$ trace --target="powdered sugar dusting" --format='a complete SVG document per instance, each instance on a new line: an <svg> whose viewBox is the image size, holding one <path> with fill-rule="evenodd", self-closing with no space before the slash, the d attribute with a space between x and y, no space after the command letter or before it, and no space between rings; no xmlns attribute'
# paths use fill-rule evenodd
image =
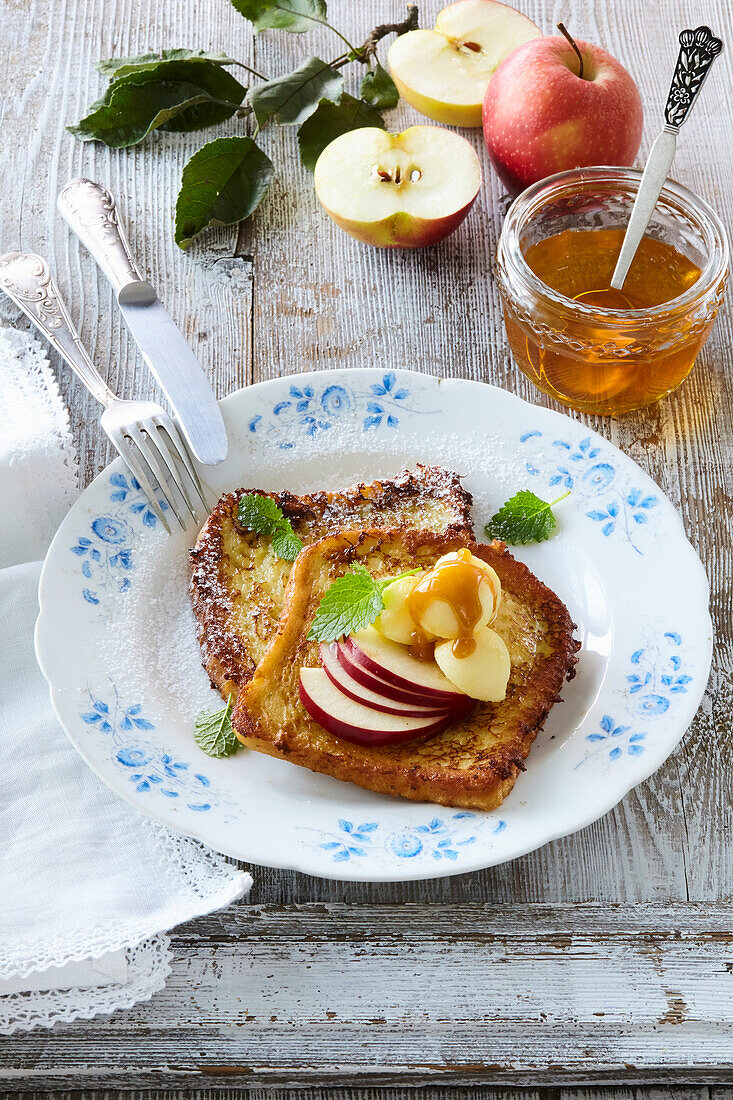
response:
<svg viewBox="0 0 733 1100"><path fill-rule="evenodd" d="M196 633L196 625L188 594L190 571L188 552L191 541L190 535L180 531L168 537L151 537L142 541L135 549L133 583L128 591L117 593L110 608L114 626L104 634L105 659L118 680L124 683L129 697L145 697L147 708L153 718L172 717L185 723L191 723L201 708L222 703L218 693L212 689L202 665Z"/></svg>

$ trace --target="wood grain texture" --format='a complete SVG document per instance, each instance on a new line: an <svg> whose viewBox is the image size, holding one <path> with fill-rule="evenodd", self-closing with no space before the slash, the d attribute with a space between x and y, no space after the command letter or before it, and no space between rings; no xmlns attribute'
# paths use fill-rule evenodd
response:
<svg viewBox="0 0 733 1100"><path fill-rule="evenodd" d="M30 1087L154 1087L163 1073L166 1085L196 1088L221 1085L294 1087L316 1082L323 1086L406 1084L505 1085L660 1082L683 1083L733 1082L733 1065L720 1063L733 1035L733 931L730 905L644 906L361 906L311 904L285 907L241 905L178 929L173 941L177 961L165 989L151 1002L112 1017L14 1038L3 1084ZM18 1064L26 1067L23 1078L14 1074Z"/></svg>
<svg viewBox="0 0 733 1100"><path fill-rule="evenodd" d="M733 690L733 318L725 307L692 375L676 395L650 410L612 421L577 416L625 450L669 494L708 570L717 643L709 690L683 745L656 774L595 825L507 865L459 878L401 884L330 883L283 871L256 869L252 913L241 907L182 930L174 939L175 967L169 986L149 1004L111 1018L0 1042L0 1079L6 1089L128 1088L163 1085L231 1094L220 1085L256 1088L356 1083L395 1098L408 1086L450 1080L456 1096L464 1086L492 1082L555 1087L545 1100L564 1100L563 1081L712 1082L731 1078L730 941L730 911L719 903L733 896L731 782ZM507 200L487 164L484 190L467 221L449 241L423 252L376 252L345 237L320 211L308 176L297 164L293 129L262 136L278 172L267 202L240 231L218 230L183 255L171 240L174 202L183 163L209 135L157 135L138 149L117 152L73 141L63 128L81 115L103 86L92 65L98 58L179 44L225 50L271 74L312 52L335 57L340 45L326 30L300 37L271 31L258 37L224 0L0 0L0 134L0 252L18 247L48 256L92 354L122 396L159 396L115 310L109 286L54 212L57 191L73 175L86 174L106 182L118 196L140 264L196 350L219 393L277 375L342 366L397 366L492 382L538 404L552 405L516 371L506 347L492 265ZM647 113L642 160L658 127L677 48L676 29L705 22L728 43L680 140L674 176L710 201L731 228L733 152L728 103L733 71L733 9L727 0L523 0L518 5L548 33L558 18L575 34L608 47L639 81ZM110 458L95 404L56 360L87 482ZM376 22L402 14L403 0L331 0L332 19L356 41ZM679 903L667 908L612 909L563 908L576 903ZM389 119L392 130L422 120L403 105ZM430 26L443 0L421 0L421 25ZM708 1090L680 1091L670 1085L647 1096L709 1096ZM561 947L545 944L546 931L571 928ZM0 301L0 322L17 320ZM630 1100L631 1093L616 1087L606 1095ZM234 121L217 133L242 131Z"/></svg>
<svg viewBox="0 0 733 1100"><path fill-rule="evenodd" d="M281 1089L252 1087L246 1090L248 1100L318 1100L325 1095L331 1100L414 1100L418 1094L421 1100L536 1100L638 1100L642 1094L645 1100L733 1100L733 1090L726 1088L671 1086L652 1087L642 1090L622 1087L567 1089L553 1087L545 1089L499 1089L447 1085L443 1086L421 1086L418 1093L413 1087L350 1087ZM238 1088L219 1087L210 1089L135 1089L124 1092L125 1100L233 1100L242 1093ZM57 1097L67 1100L110 1100L111 1093L101 1090L73 1090L61 1092L22 1091L4 1094L16 1100L38 1100Z"/></svg>

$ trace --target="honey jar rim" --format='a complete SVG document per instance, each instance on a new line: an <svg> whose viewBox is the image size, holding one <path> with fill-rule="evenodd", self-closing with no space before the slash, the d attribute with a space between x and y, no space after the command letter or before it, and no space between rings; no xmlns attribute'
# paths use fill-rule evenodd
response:
<svg viewBox="0 0 733 1100"><path fill-rule="evenodd" d="M593 184L626 185L617 189L635 194L643 174L639 169L614 166L591 166L560 172L536 182L519 194L508 211L501 232L497 255L498 276L513 279L546 302L570 311L579 318L606 319L609 324L635 326L653 324L685 312L724 280L728 268L729 250L726 232L719 217L709 204L693 191L668 178L659 195L674 208L682 208L689 220L700 230L708 255L698 279L680 295L656 306L633 309L617 309L586 304L561 294L539 278L527 263L519 243L519 229L549 203L566 193L589 191Z"/></svg>

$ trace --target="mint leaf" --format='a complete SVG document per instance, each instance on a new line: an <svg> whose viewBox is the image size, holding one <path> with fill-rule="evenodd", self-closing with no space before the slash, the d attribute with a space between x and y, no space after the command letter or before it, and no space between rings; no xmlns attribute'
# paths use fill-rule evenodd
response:
<svg viewBox="0 0 733 1100"><path fill-rule="evenodd" d="M277 557L284 560L293 562L303 548L303 543L293 530L288 521L284 521L287 525L279 528L272 534L272 548Z"/></svg>
<svg viewBox="0 0 733 1100"><path fill-rule="evenodd" d="M225 707L220 709L209 709L201 711L195 720L194 729L194 739L201 749L210 756L217 758L227 757L235 753L238 749L240 743L236 736L231 721L232 708L230 695Z"/></svg>
<svg viewBox="0 0 733 1100"><path fill-rule="evenodd" d="M104 59L97 62L96 67L98 71L114 80L134 72L150 68L162 61L177 60L186 60L192 58L204 59L223 65L233 64L235 60L222 53L211 53L201 50L193 50L185 48L172 48L155 53L151 52L134 56Z"/></svg>
<svg viewBox="0 0 733 1100"><path fill-rule="evenodd" d="M98 140L111 147L125 147L138 143L150 132L157 129L175 132L189 132L220 123L231 117L242 103L247 90L219 64L200 58L194 59L162 61L143 70L134 71L112 82L101 99L93 104L89 114L67 130L82 140Z"/></svg>
<svg viewBox="0 0 733 1100"><path fill-rule="evenodd" d="M182 248L187 248L193 238L205 228L234 224L248 217L259 205L268 188L273 169L272 162L249 137L231 137L217 139L204 145L191 159L184 169L176 207L175 228L175 241Z"/></svg>
<svg viewBox="0 0 733 1100"><path fill-rule="evenodd" d="M506 502L485 527L485 534L490 538L497 538L513 545L519 545L547 540L556 526L556 520L551 508L569 495L569 490L553 501L548 503L542 500L529 490L521 490Z"/></svg>
<svg viewBox="0 0 733 1100"><path fill-rule="evenodd" d="M360 87L360 97L372 106L381 110L394 108L399 100L399 92L393 80L389 74L377 61L375 69L369 71L364 75Z"/></svg>
<svg viewBox="0 0 733 1100"><path fill-rule="evenodd" d="M241 497L238 506L237 518L241 526L248 530L261 534L272 535L284 523L288 522L274 499L268 496L256 493L248 493Z"/></svg>
<svg viewBox="0 0 733 1100"><path fill-rule="evenodd" d="M304 545L293 529L291 524L274 500L270 497L254 493L249 493L240 498L237 515L239 523L247 530L272 537L272 550L281 560L294 561Z"/></svg>
<svg viewBox="0 0 733 1100"><path fill-rule="evenodd" d="M230 0L238 12L253 23L257 32L266 29L281 29L291 32L300 33L314 29L314 23L325 21L327 10L325 0Z"/></svg>
<svg viewBox="0 0 733 1100"><path fill-rule="evenodd" d="M367 102L343 93L338 104L322 98L316 110L300 127L298 135L301 162L308 170L313 171L320 154L335 138L353 130L365 127L378 127L385 130L385 123L378 111Z"/></svg>
<svg viewBox="0 0 733 1100"><path fill-rule="evenodd" d="M329 642L362 629L373 622L384 608L381 585L376 582L362 564L354 563L346 574L332 583L323 595L308 633L308 639Z"/></svg>
<svg viewBox="0 0 733 1100"><path fill-rule="evenodd" d="M293 125L300 124L315 111L320 98L339 99L343 84L343 77L339 72L317 57L310 57L295 70L281 77L259 84L250 90L248 100L254 111L258 123L261 128L274 114L278 123L282 125Z"/></svg>

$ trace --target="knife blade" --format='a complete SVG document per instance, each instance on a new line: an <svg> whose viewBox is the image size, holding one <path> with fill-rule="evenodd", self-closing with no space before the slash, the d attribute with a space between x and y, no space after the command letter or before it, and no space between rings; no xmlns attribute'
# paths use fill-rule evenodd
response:
<svg viewBox="0 0 733 1100"><path fill-rule="evenodd" d="M197 358L182 334L160 301L152 285L143 279L134 261L120 221L114 198L107 189L92 180L81 178L73 180L63 188L58 197L59 212L89 251L111 283L122 315L146 363L166 395L177 418L178 424L196 458L204 465L216 465L226 458L228 445L224 421L212 388Z"/></svg>

